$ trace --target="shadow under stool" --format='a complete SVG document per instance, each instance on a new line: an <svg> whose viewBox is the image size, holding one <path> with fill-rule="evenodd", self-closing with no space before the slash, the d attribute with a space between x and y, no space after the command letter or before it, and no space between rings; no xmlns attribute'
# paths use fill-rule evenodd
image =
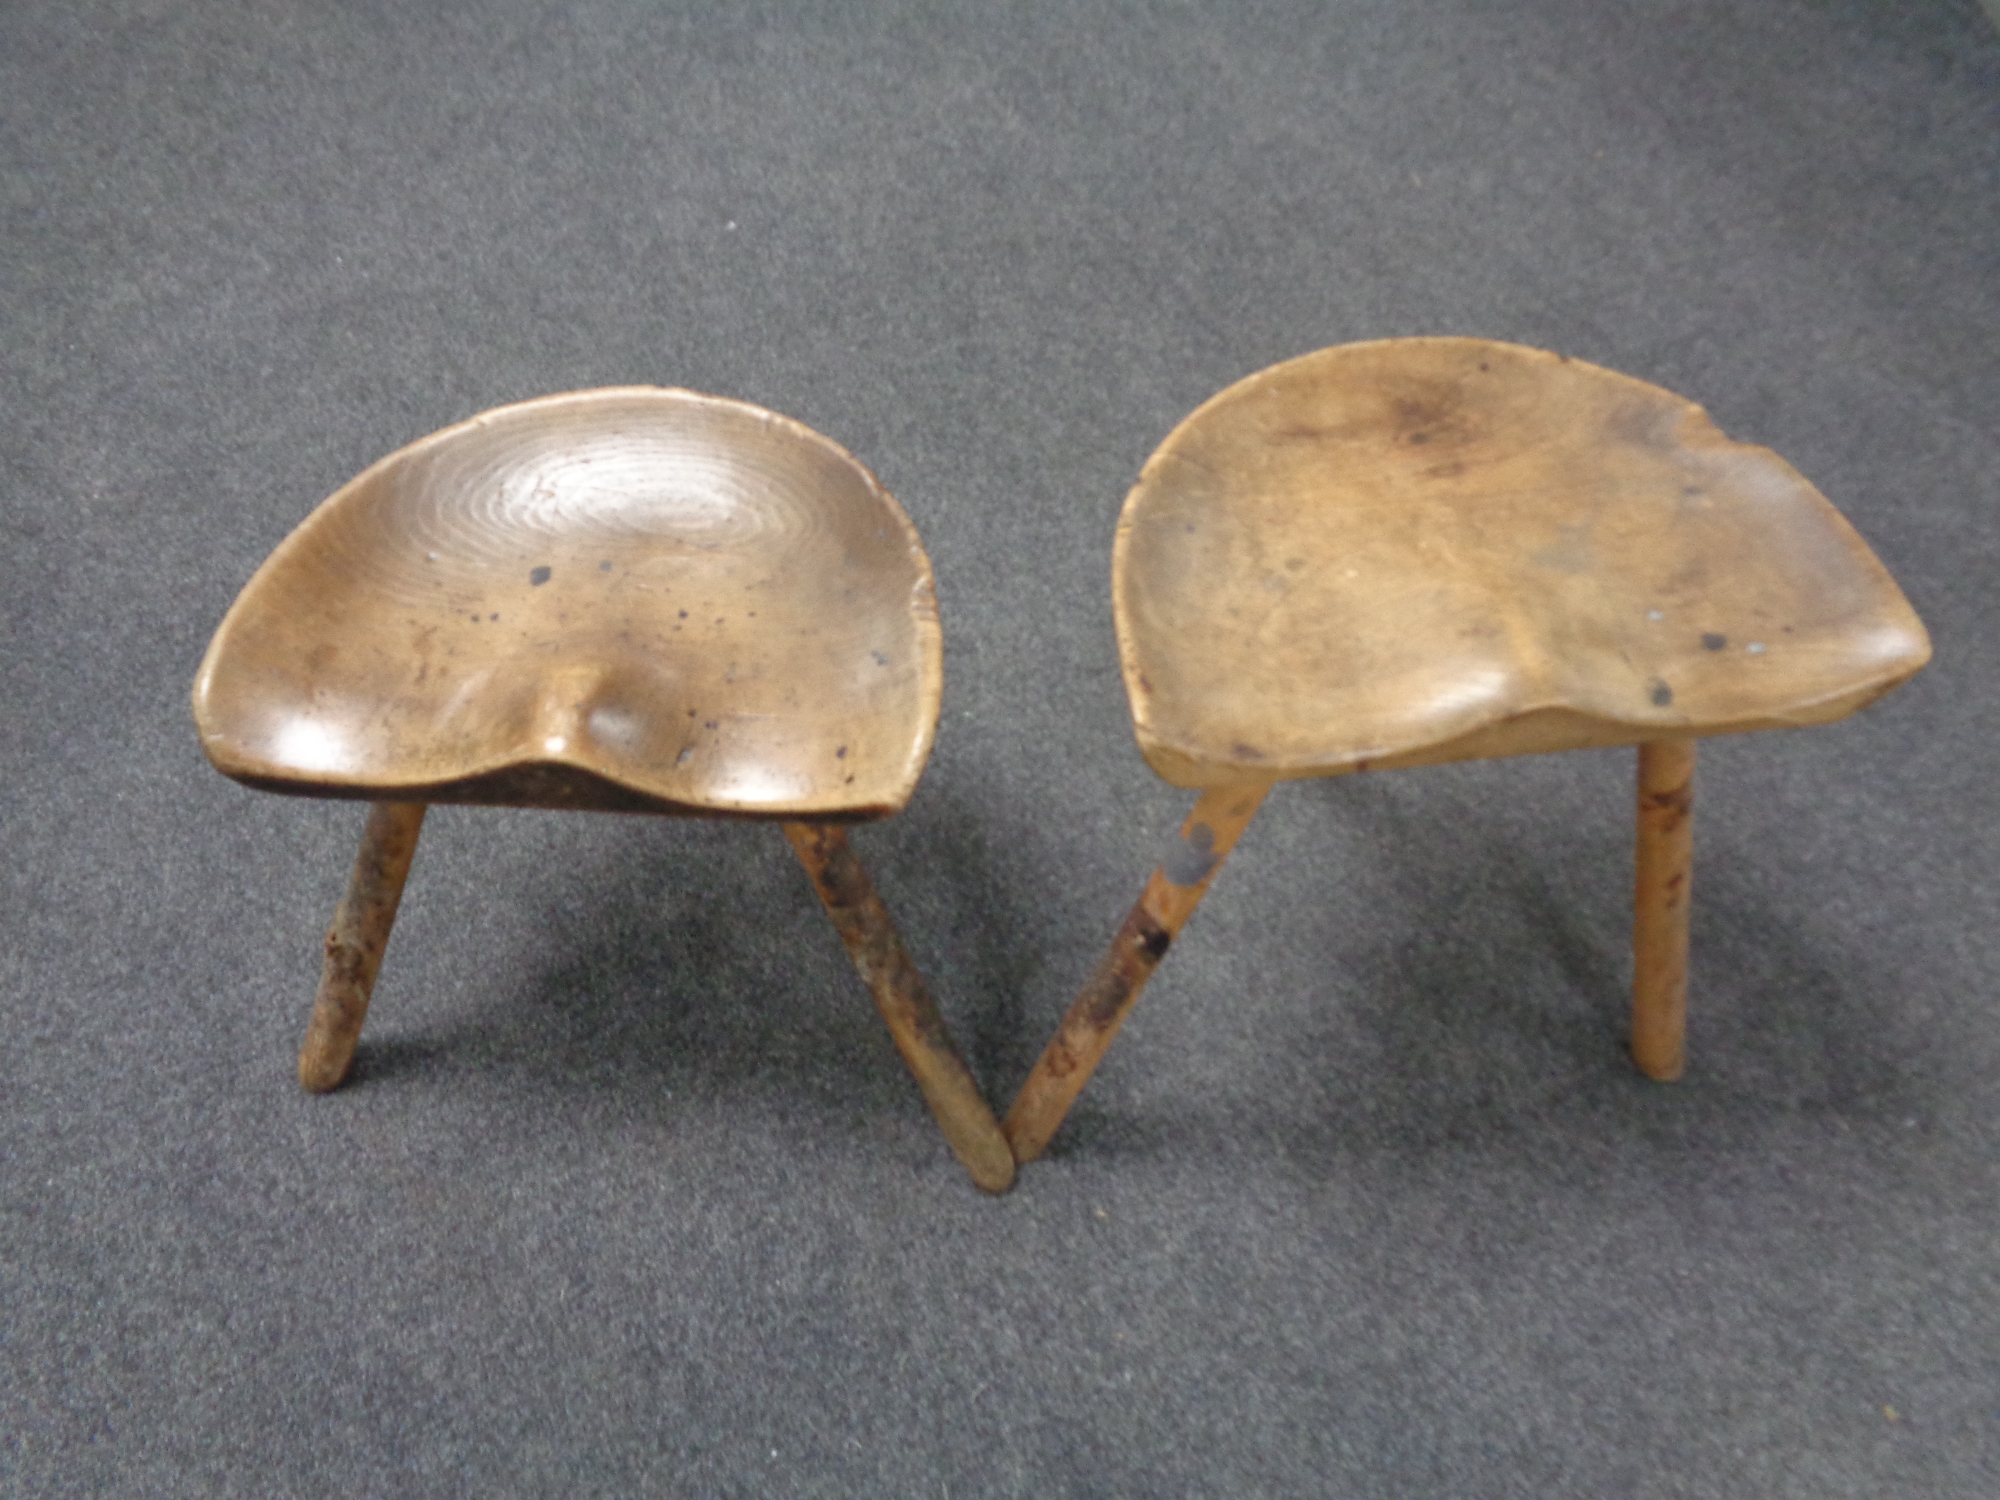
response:
<svg viewBox="0 0 2000 1500"><path fill-rule="evenodd" d="M330 1091L347 1075L428 804L445 802L781 822L955 1155L982 1190L1004 1192L1015 1168L1004 1138L847 838L844 825L892 816L908 803L933 745L943 682L931 566L905 513L860 463L802 424L746 404L675 390L620 388L553 396L497 409L427 437L379 461L326 500L264 563L221 622L198 674L192 703L204 750L218 770L254 788L372 802L358 857L326 942L324 971L299 1066L307 1089Z"/></svg>
<svg viewBox="0 0 2000 1500"><path fill-rule="evenodd" d="M1145 985L1273 785L1282 780L1582 748L1638 745L1632 1057L1646 1075L1668 1081L1682 1073L1696 740L1702 736L1827 723L1862 708L1918 671L1931 655L1926 631L1888 573L1834 507L1774 452L1727 439L1697 405L1642 381L1543 351L1471 338L1413 338L1337 346L1272 367L1222 391L1181 423L1151 457L1123 507L1114 550L1113 599L1122 670L1141 753L1158 776L1201 794L1173 845L1022 1088L1003 1127L1019 1163L1041 1155Z"/></svg>

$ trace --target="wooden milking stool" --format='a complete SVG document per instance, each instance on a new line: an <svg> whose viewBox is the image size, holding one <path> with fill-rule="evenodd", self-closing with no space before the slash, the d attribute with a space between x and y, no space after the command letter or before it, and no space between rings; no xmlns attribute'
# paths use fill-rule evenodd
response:
<svg viewBox="0 0 2000 1500"><path fill-rule="evenodd" d="M1201 794L1176 841L1022 1089L1004 1125L1018 1162L1041 1154L1149 978L1275 781L1570 749L1637 744L1639 767L1632 1052L1641 1071L1666 1081L1682 1073L1696 739L1709 735L1827 723L1862 708L1919 670L1931 654L1925 630L1887 572L1833 507L1774 452L1728 440L1697 406L1656 386L1545 352L1482 340L1430 337L1340 346L1277 365L1224 390L1185 420L1151 457L1122 511L1112 587L1121 663L1141 752L1157 775Z"/></svg>
<svg viewBox="0 0 2000 1500"><path fill-rule="evenodd" d="M555 396L490 411L385 457L326 501L269 557L218 628L193 689L203 748L220 771L253 787L374 803L349 885L327 938L324 975L299 1066L306 1088L329 1091L346 1077L428 804L464 802L781 822L955 1153L981 1189L1004 1192L1014 1173L1006 1142L850 845L843 825L891 816L908 803L932 747L941 696L941 649L930 564L907 517L869 472L833 443L790 419L741 403L670 390L631 387Z"/></svg>

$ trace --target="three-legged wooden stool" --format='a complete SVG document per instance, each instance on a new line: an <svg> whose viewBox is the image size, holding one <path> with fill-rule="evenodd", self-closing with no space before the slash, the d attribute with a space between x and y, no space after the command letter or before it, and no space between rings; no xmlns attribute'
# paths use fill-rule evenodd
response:
<svg viewBox="0 0 2000 1500"><path fill-rule="evenodd" d="M907 804L932 747L941 696L941 648L930 564L906 515L866 469L828 439L768 410L680 391L630 387L549 397L488 412L389 455L342 488L280 545L237 599L215 635L194 686L194 712L206 753L225 775L267 790L372 801L361 850L326 943L325 972L299 1066L307 1089L329 1091L346 1077L428 803L473 803L780 821L956 1154L981 1189L1004 1192L1014 1176L1009 1149L841 826L892 815Z"/></svg>
<svg viewBox="0 0 2000 1500"><path fill-rule="evenodd" d="M1830 722L1863 707L1916 672L1930 656L1926 632L1889 575L1833 507L1777 454L1728 440L1698 407L1658 387L1549 353L1476 339L1386 340L1329 349L1270 368L1221 392L1184 421L1151 457L1122 511L1112 581L1123 672L1142 754L1165 781L1202 792L1180 835L1017 1097L1004 1127L1019 1162L1041 1154L1140 992L1273 784L1278 780L1587 747L1639 745L1633 1056L1645 1074L1667 1081L1682 1072L1695 746L1698 736Z"/></svg>

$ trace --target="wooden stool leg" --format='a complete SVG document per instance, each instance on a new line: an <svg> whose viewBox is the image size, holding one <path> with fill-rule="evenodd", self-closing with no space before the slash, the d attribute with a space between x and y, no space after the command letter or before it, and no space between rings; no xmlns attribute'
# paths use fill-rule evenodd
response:
<svg viewBox="0 0 2000 1500"><path fill-rule="evenodd" d="M1013 1184L1014 1162L998 1123L955 1045L917 969L903 947L886 909L840 826L786 822L784 830L799 857L955 1155L978 1187L989 1193L1003 1193Z"/></svg>
<svg viewBox="0 0 2000 1500"><path fill-rule="evenodd" d="M1658 1081L1675 1081L1683 1072L1690 905L1692 891L1693 793L1696 747L1694 740L1665 740L1641 744L1638 755L1638 806L1635 898L1632 1056L1641 1071Z"/></svg>
<svg viewBox="0 0 2000 1500"><path fill-rule="evenodd" d="M1268 793L1268 782L1211 789L1204 792L1101 962L1077 996L1013 1104L1004 1126L1016 1162L1026 1164L1042 1154L1161 960Z"/></svg>
<svg viewBox="0 0 2000 1500"><path fill-rule="evenodd" d="M321 1093L335 1089L347 1075L414 853L426 808L425 804L381 802L372 805L348 886L326 937L323 975L298 1065L304 1088Z"/></svg>

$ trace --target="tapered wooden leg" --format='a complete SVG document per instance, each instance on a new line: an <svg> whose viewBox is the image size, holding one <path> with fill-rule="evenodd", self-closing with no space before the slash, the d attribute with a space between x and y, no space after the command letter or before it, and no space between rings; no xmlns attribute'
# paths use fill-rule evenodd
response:
<svg viewBox="0 0 2000 1500"><path fill-rule="evenodd" d="M784 831L795 849L955 1155L980 1189L995 1194L1006 1192L1014 1180L1014 1160L994 1116L948 1032L945 1023L841 826L786 822Z"/></svg>
<svg viewBox="0 0 2000 1500"><path fill-rule="evenodd" d="M299 1063L300 1082L311 1092L328 1092L340 1085L348 1072L414 853L426 808L425 804L381 802L372 805L349 884L326 937L323 975Z"/></svg>
<svg viewBox="0 0 2000 1500"><path fill-rule="evenodd" d="M1633 1059L1642 1072L1659 1081L1677 1080L1683 1072L1693 844L1693 782L1697 747L1693 740L1665 740L1641 744L1638 754L1638 802L1634 932Z"/></svg>
<svg viewBox="0 0 2000 1500"><path fill-rule="evenodd" d="M1080 991L1013 1104L1004 1126L1016 1162L1026 1164L1042 1154L1161 960L1269 791L1268 782L1212 789L1204 792L1098 967Z"/></svg>

